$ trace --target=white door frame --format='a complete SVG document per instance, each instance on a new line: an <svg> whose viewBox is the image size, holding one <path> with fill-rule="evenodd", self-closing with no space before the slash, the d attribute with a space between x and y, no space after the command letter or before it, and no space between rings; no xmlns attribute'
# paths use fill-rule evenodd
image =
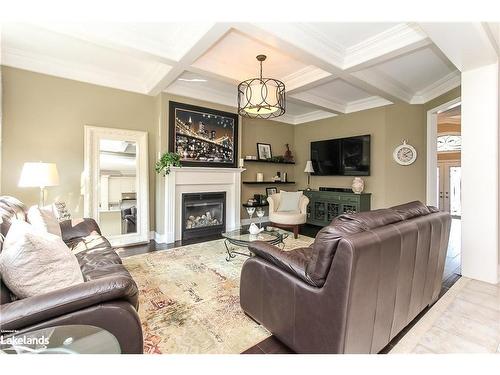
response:
<svg viewBox="0 0 500 375"><path fill-rule="evenodd" d="M137 233L131 233L119 235L106 236L112 246L122 246L135 244L149 242L149 192L148 161L148 133L143 131L138 131L110 128L91 126L84 126L84 172L83 176L84 194L84 215L98 220L99 216L99 202L100 180L99 172L100 168L99 148L101 139L112 139L135 142L137 146L136 150L137 170L137 203L138 207L137 228Z"/></svg>
<svg viewBox="0 0 500 375"><path fill-rule="evenodd" d="M438 193L437 188L437 177L436 172L438 164L437 161L437 119L438 113L457 106L461 104L461 96L448 102L427 111L427 131L426 154L426 204L437 207L438 203L436 199Z"/></svg>

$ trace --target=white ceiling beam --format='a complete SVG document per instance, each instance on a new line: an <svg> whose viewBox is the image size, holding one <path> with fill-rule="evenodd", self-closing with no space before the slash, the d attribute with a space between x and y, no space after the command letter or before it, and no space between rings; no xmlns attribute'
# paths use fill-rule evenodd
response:
<svg viewBox="0 0 500 375"><path fill-rule="evenodd" d="M77 29L64 28L57 25L45 23L36 23L35 25L40 28L50 31L57 34L72 37L79 40L96 45L97 46L110 49L141 59L157 62L171 66L175 65L177 61L162 55L144 50L137 47L132 47L125 44L116 42L112 40L90 34Z"/></svg>
<svg viewBox="0 0 500 375"><path fill-rule="evenodd" d="M391 28L348 48L346 52L342 68L348 72L358 71L397 57L407 54L421 48L426 47L432 43L425 33L417 25L401 23Z"/></svg>
<svg viewBox="0 0 500 375"><path fill-rule="evenodd" d="M484 25L478 22L448 23L443 23L420 23L419 25L455 66L462 72L495 63L499 57L490 37L485 29Z"/></svg>
<svg viewBox="0 0 500 375"><path fill-rule="evenodd" d="M224 23L217 23L204 34L190 49L174 66L171 70L164 75L148 92L149 95L157 95L165 89L171 84L201 56L205 53L219 40L231 29L230 24Z"/></svg>
<svg viewBox="0 0 500 375"><path fill-rule="evenodd" d="M237 86L237 85L241 82L236 79L213 72L196 67L192 66L188 66L185 71L189 72L194 73L207 78L216 80L230 84L235 86L235 91Z"/></svg>
<svg viewBox="0 0 500 375"><path fill-rule="evenodd" d="M287 51L288 54L298 60L317 67L328 72L334 76L341 79L366 91L372 95L380 96L392 102L408 101L409 99L405 97L401 97L397 91L393 92L388 88L382 89L366 81L359 77L355 77L349 72L343 71L342 66L343 62L339 59L338 54L332 52L332 48L319 41L305 30L291 23L286 24L280 23L262 23L254 24L244 23L235 25L236 28L243 32L253 36L270 45L281 50Z"/></svg>

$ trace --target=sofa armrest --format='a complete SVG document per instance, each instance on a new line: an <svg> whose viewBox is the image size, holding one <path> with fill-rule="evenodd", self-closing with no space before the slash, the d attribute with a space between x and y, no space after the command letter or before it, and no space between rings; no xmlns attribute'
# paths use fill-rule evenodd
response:
<svg viewBox="0 0 500 375"><path fill-rule="evenodd" d="M90 236L90 235L95 234L101 235L101 231L98 225L94 219L88 218L84 218L82 219L74 219L62 221L60 224L62 234L62 238L64 242L72 241L72 239Z"/></svg>
<svg viewBox="0 0 500 375"><path fill-rule="evenodd" d="M309 284L315 286L311 279L307 276L307 267L311 254L312 248L299 248L289 251L285 251L273 245L262 241L254 241L248 247L249 251L258 257L264 259L292 275L299 278Z"/></svg>
<svg viewBox="0 0 500 375"><path fill-rule="evenodd" d="M0 327L5 330L18 329L45 321L59 316L77 311L87 307L114 300L124 300L131 303L135 308L137 304L138 290L133 278L120 275L100 278L47 293L7 303L0 306Z"/></svg>

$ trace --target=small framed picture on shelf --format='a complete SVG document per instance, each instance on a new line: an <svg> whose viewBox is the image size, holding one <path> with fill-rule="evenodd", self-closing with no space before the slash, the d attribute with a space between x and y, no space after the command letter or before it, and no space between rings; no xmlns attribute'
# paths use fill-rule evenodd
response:
<svg viewBox="0 0 500 375"><path fill-rule="evenodd" d="M271 144L259 143L257 143L257 151L258 159L261 160L267 160L271 158L272 158Z"/></svg>
<svg viewBox="0 0 500 375"><path fill-rule="evenodd" d="M278 193L278 189L275 187L270 187L266 188L266 194L268 197L274 194Z"/></svg>

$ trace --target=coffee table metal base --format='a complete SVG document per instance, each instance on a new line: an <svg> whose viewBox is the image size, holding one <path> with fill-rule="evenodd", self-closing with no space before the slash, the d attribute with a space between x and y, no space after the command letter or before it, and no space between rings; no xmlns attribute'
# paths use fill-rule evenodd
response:
<svg viewBox="0 0 500 375"><path fill-rule="evenodd" d="M252 256L252 252L246 253L236 251L231 248L231 244L240 247L247 247L249 242L234 240L230 240L226 238L224 242L227 254L226 259L228 262L232 259L236 257L236 255L240 255L248 257ZM287 237L281 236L275 240L271 241L266 241L271 244L279 246L283 249L285 245L283 240Z"/></svg>

